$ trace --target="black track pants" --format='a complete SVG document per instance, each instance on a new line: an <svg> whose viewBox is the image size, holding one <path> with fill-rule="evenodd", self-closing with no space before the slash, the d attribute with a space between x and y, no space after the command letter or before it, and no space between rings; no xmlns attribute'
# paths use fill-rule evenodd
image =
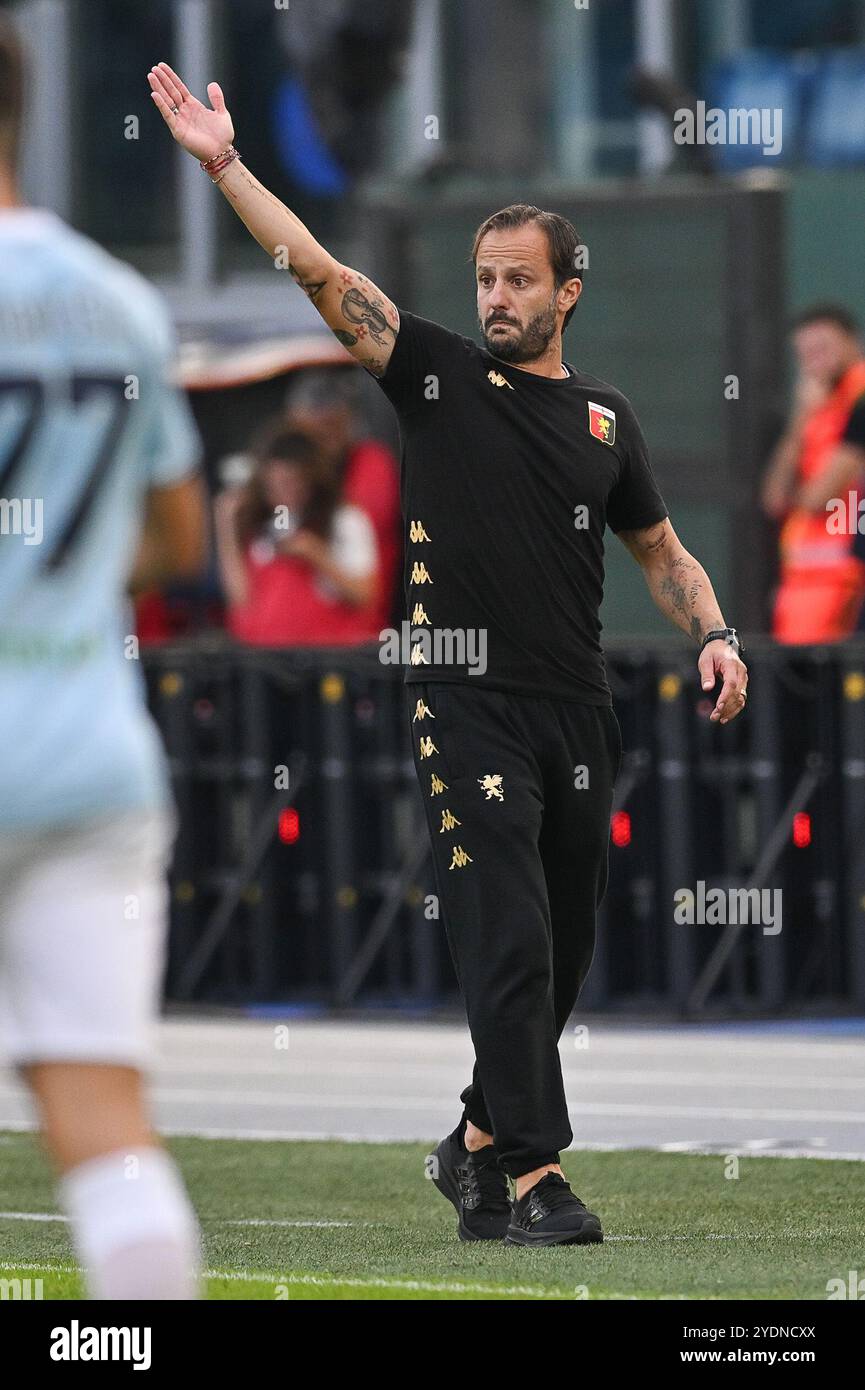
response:
<svg viewBox="0 0 865 1390"><path fill-rule="evenodd" d="M440 909L465 1005L476 1058L472 1083L462 1092L465 1118L494 1136L500 1166L513 1178L555 1161L572 1140L557 1044L588 971L594 951L596 912L606 889L612 791L621 758L621 732L612 708L501 692L464 683L422 682L406 685L414 756L429 828Z"/></svg>

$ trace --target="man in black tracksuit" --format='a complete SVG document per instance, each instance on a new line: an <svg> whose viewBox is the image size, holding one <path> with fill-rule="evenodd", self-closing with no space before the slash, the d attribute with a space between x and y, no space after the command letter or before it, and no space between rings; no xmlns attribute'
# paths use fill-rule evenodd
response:
<svg viewBox="0 0 865 1390"><path fill-rule="evenodd" d="M603 593L603 534L608 524L635 555L658 607L700 644L698 667L705 691L724 681L710 719L727 723L744 705L747 674L703 568L682 546L668 519L633 411L620 392L562 361L562 333L581 294L585 250L570 223L556 214L517 204L486 219L473 246L482 345L398 309L366 276L338 262L291 211L252 175L234 147L234 126L218 83L207 88L211 106L199 101L166 63L148 74L153 100L175 139L196 158L276 266L285 267L347 351L378 381L398 412L402 436L401 480L406 542L406 587L413 648L406 675L411 736L429 827L438 891L477 1058L460 1123L436 1149L432 1177L458 1210L460 1235L535 1245L601 1240L600 1221L570 1192L557 1159L572 1138L556 1045L592 959L597 906L606 886L609 812L622 744L604 672L598 613ZM508 1199L508 1175L516 1183L513 1208Z"/></svg>
<svg viewBox="0 0 865 1390"><path fill-rule="evenodd" d="M401 480L406 542L406 600L413 644L405 681L413 750L427 817L437 889L476 1055L473 1079L463 1092L464 1117L433 1155L433 1180L458 1209L460 1236L534 1245L602 1240L601 1223L570 1190L559 1168L559 1153L572 1139L557 1045L592 960L596 916L607 882L609 818L622 747L600 645L604 526L619 534L647 567L647 578L659 605L697 640L720 628L714 649L705 646L700 668L714 686L716 664L729 676L715 715L724 720L742 707L746 677L704 571L675 539L634 412L621 392L561 361L561 326L580 293L582 276L568 275L551 297L556 254L574 267L579 241L565 220L517 207L496 215L479 230L474 249L484 346L404 311L381 385L399 413L402 439ZM549 278L531 313L523 286L539 281L543 269ZM517 1200L511 1209L503 1173L515 1179Z"/></svg>

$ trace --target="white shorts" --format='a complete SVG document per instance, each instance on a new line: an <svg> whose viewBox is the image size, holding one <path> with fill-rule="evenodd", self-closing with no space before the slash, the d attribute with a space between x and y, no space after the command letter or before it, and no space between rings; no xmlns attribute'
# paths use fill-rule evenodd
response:
<svg viewBox="0 0 865 1390"><path fill-rule="evenodd" d="M174 812L141 810L52 829L0 831L0 1055L13 1064L42 1061L102 1062L143 1068L150 1060L153 1027L159 1007L166 949L168 897L165 875L175 831Z"/></svg>

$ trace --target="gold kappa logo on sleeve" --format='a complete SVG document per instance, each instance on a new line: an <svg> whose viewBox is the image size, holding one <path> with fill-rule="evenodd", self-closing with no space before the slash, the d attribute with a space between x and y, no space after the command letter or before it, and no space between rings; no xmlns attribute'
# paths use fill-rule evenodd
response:
<svg viewBox="0 0 865 1390"><path fill-rule="evenodd" d="M420 755L421 759L428 758L439 751L433 742L432 738L429 735L420 739L419 744Z"/></svg>
<svg viewBox="0 0 865 1390"><path fill-rule="evenodd" d="M431 539L426 532L422 522L418 521L412 520L410 524L410 542L421 542L425 541L429 542Z"/></svg>
<svg viewBox="0 0 865 1390"><path fill-rule="evenodd" d="M429 617L426 613L422 603L417 602L412 613L412 625L431 625Z"/></svg>
<svg viewBox="0 0 865 1390"><path fill-rule="evenodd" d="M487 375L490 382L499 388L506 387L511 390L515 389L510 382L499 373L492 368Z"/></svg>
<svg viewBox="0 0 865 1390"><path fill-rule="evenodd" d="M431 773L431 788L430 797L440 794L444 791L449 789L448 785L443 782L435 773Z"/></svg>
<svg viewBox="0 0 865 1390"><path fill-rule="evenodd" d="M427 569L424 563L420 562L414 562L411 573L411 583L415 583L420 584L433 582Z"/></svg>
<svg viewBox="0 0 865 1390"><path fill-rule="evenodd" d="M412 722L419 720L423 720L427 715L433 719L436 717L422 699L417 699L416 707Z"/></svg>
<svg viewBox="0 0 865 1390"><path fill-rule="evenodd" d="M449 808L444 808L441 814L442 818L442 822L439 833L443 833L447 830L452 830L454 827L463 824L453 814Z"/></svg>

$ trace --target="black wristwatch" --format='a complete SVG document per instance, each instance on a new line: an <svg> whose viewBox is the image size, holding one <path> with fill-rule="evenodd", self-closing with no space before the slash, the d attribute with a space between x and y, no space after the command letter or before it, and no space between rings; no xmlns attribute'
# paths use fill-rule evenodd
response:
<svg viewBox="0 0 865 1390"><path fill-rule="evenodd" d="M711 641L716 640L724 640L729 643L738 656L742 657L744 649L736 629L732 627L726 627L721 629L713 630L706 634L701 644L700 651Z"/></svg>

